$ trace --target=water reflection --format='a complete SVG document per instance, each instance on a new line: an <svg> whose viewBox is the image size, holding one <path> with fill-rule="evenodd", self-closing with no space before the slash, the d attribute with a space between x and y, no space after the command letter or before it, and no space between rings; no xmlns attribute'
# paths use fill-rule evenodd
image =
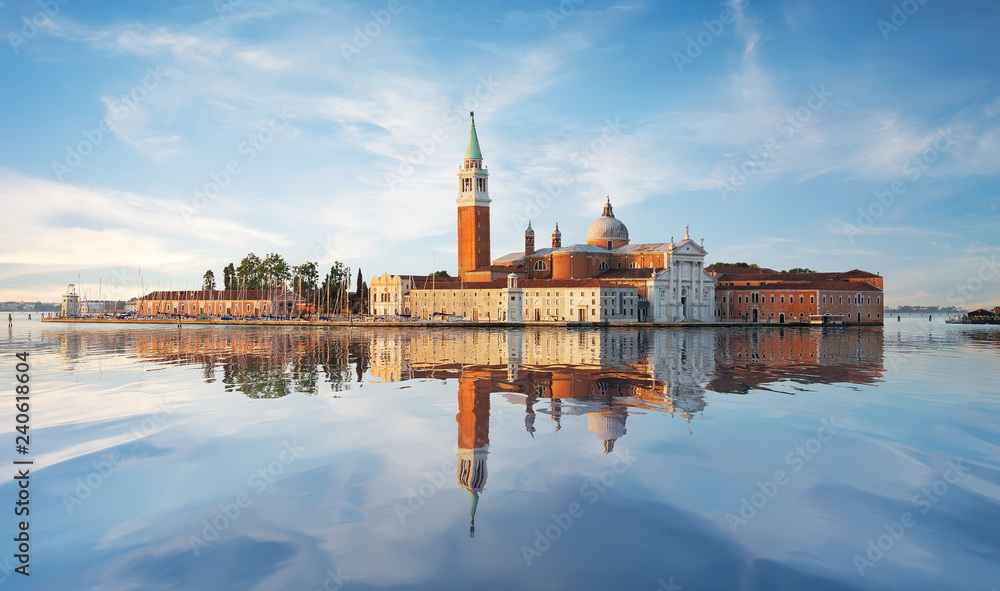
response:
<svg viewBox="0 0 1000 591"><path fill-rule="evenodd" d="M207 384L220 380L227 391L238 391L251 398L277 398L293 393L342 392L363 381L400 382L425 379L456 379L461 393L474 384L477 391L506 393L505 400L525 406L527 432L534 433L535 404L542 399L552 402L543 412L551 416L557 430L561 414L611 410L612 406L680 413L685 419L705 409L704 391L745 394L753 389L793 392L796 384L869 384L881 381L883 373L883 330L854 328L801 329L767 328L744 329L626 330L605 329L561 331L536 328L517 330L431 330L207 329L80 332L59 333L61 356L70 361L94 354L120 353L144 363L199 365ZM978 344L996 344L996 334L972 335ZM624 420L614 419L616 425L609 433L624 430Z"/></svg>
<svg viewBox="0 0 1000 591"><path fill-rule="evenodd" d="M970 370L997 352L995 335L905 324L901 327L636 330L459 330L166 327L41 327L48 351L61 352L68 367L90 384L75 393L115 392L114 396L72 408L141 405L145 394L182 393L168 428L143 442L141 461L117 473L85 507L91 516L128 498L158 498L155 485L136 494L140 481L167 482L212 473L207 491L185 497L182 511L151 514L141 506L127 526L139 532L155 517L158 523L150 553L184 572L206 563L167 551L218 515L218 506L245 489L247 472L268 465L270 444L297 435L311 452L212 547L212 559L229 568L271 569L271 562L230 557L226 545L249 540L262 549L260 531L306 557L272 574L291 577L345 563L361 586L411 582L415 588L444 588L449 581L504 580L491 588L546 588L535 580L538 572L564 572L578 587L615 586L601 564L580 563L578 556L597 547L631 573L620 585L635 589L669 575L692 587L737 588L736 581L761 580L760 588L870 588L843 564L887 521L910 509L910 495L933 482L939 465L958 457L974 467L969 488L992 480L996 413L987 414L989 375L969 380ZM788 466L786 453L815 434L815 423L834 416L844 431L738 534L731 532L725 516L758 490L758 480ZM530 572L519 549L580 498L580 486L634 452L642 463L587 511L578 526ZM992 515L992 508L963 487L954 489L913 537L928 554L979 565L969 553L936 540L965 539L984 546L979 533L962 533L967 514ZM123 423L93 417L66 422L66 446L111 440ZM97 455L64 460L51 472L65 489L90 472ZM93 372L107 369L110 361L135 373L114 389ZM907 565L908 556L899 550L876 568L888 578ZM938 392L960 375L964 389L945 399ZM819 563L830 580L809 579ZM146 564L148 557L128 553L130 564ZM383 563L410 565L386 575ZM318 588L309 581L281 588ZM397 504L416 511L401 519ZM763 563L774 563L778 571L761 572ZM781 586L787 572L798 584ZM607 545L614 535L630 543Z"/></svg>

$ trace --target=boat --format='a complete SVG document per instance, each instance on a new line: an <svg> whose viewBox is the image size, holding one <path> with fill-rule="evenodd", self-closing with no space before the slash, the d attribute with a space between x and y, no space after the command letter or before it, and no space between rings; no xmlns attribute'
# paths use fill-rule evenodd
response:
<svg viewBox="0 0 1000 591"><path fill-rule="evenodd" d="M840 314L834 314L826 313L821 315L817 314L808 316L808 323L811 325L844 325L844 316Z"/></svg>

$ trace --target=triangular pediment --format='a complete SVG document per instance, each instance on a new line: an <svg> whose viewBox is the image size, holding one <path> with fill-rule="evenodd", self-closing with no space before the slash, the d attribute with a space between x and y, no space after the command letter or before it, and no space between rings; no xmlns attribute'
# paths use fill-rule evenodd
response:
<svg viewBox="0 0 1000 591"><path fill-rule="evenodd" d="M703 256L707 255L707 251L697 243L690 239L685 239L675 244L673 251L676 254L690 255Z"/></svg>

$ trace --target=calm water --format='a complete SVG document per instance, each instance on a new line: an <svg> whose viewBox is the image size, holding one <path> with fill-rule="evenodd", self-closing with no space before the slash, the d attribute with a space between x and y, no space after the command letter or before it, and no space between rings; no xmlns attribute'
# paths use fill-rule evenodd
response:
<svg viewBox="0 0 1000 591"><path fill-rule="evenodd" d="M14 453L13 380L2 408L6 468L0 498L10 508L18 497L10 460L31 458L31 577L15 574L13 510L3 510L3 584L32 589L283 589L813 589L1000 589L1000 333L997 327L952 326L915 318L881 328L617 330L330 330L307 328L142 327L44 324L21 313L3 339L2 373L13 375L17 351L29 351L32 398L30 454Z"/></svg>

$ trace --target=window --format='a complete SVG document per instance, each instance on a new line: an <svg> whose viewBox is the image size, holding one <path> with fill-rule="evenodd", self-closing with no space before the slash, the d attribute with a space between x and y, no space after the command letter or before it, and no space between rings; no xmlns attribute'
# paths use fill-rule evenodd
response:
<svg viewBox="0 0 1000 591"><path fill-rule="evenodd" d="M617 268L622 268L622 263L620 262L617 263Z"/></svg>
<svg viewBox="0 0 1000 591"><path fill-rule="evenodd" d="M804 302L804 296L800 296L799 301L800 304L803 304Z"/></svg>
<svg viewBox="0 0 1000 591"><path fill-rule="evenodd" d="M815 300L815 296L811 295L810 298L810 304L816 303L813 301Z"/></svg>
<svg viewBox="0 0 1000 591"><path fill-rule="evenodd" d="M542 271L546 270L546 266L544 261L537 261L534 266L534 270L537 271ZM537 291L536 294L537 296Z"/></svg>
<svg viewBox="0 0 1000 591"><path fill-rule="evenodd" d="M639 265L635 262L633 262L630 264L630 268L637 268L638 266Z"/></svg>
<svg viewBox="0 0 1000 591"><path fill-rule="evenodd" d="M867 298L867 304L870 305L871 303L871 298L869 295Z"/></svg>
<svg viewBox="0 0 1000 591"><path fill-rule="evenodd" d="M842 299L843 297L844 296L840 295L838 297L838 303L841 304L843 303Z"/></svg>
<svg viewBox="0 0 1000 591"><path fill-rule="evenodd" d="M607 244L607 249L610 250L612 249L612 241L608 241Z"/></svg>
<svg viewBox="0 0 1000 591"><path fill-rule="evenodd" d="M770 303L772 303L772 305L775 301L775 296L772 294L770 297Z"/></svg>
<svg viewBox="0 0 1000 591"><path fill-rule="evenodd" d="M608 269L608 265L606 261L602 261L599 265L599 270L604 270Z"/></svg>
<svg viewBox="0 0 1000 591"><path fill-rule="evenodd" d="M880 304L880 299L881 299L879 295L876 299L876 304Z"/></svg>
<svg viewBox="0 0 1000 591"><path fill-rule="evenodd" d="M783 295L781 296L780 297L780 303L783 304L785 303L785 296ZM773 295L772 297L772 302L773 300Z"/></svg>

